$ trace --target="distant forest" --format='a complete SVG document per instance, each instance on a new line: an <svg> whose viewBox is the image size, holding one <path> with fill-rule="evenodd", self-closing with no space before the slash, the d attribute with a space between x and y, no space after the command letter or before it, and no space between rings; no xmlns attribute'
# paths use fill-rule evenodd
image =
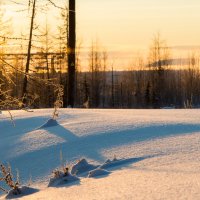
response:
<svg viewBox="0 0 200 200"><path fill-rule="evenodd" d="M162 108L166 107L175 108L192 108L200 106L200 76L199 71L191 68L186 70L164 70L160 72L153 70L146 70L115 72L103 72L99 71L89 72L77 72L76 75L75 100L75 107L80 108ZM31 108L49 108L53 107L57 97L57 93L54 88L54 86L48 86L39 81L35 81L30 79L28 88L29 96ZM12 79L16 84L9 83L5 80L6 84L2 86L3 91L9 91L9 95L13 97L19 98L22 90L23 76L19 73L12 72ZM33 74L39 78L38 80L46 78L50 76L54 83L62 84L65 80L67 76L67 73L51 72L48 76L47 73L35 73ZM14 110L17 105L12 105Z"/></svg>
<svg viewBox="0 0 200 200"><path fill-rule="evenodd" d="M62 102L59 106L64 107L91 108L188 108L200 107L200 73L199 58L194 54L187 59L181 59L174 64L170 50L165 42L158 33L156 34L149 49L149 56L146 58L137 58L134 64L121 71L109 70L114 68L109 60L109 52L102 50L96 43L92 43L91 47L88 53L88 71L83 70L80 64L79 47L76 41L75 6L75 0L70 0L68 5L62 9L52 2L47 0L50 6L56 7L60 13L61 18L60 23L57 28L57 35L50 35L48 26L44 24L43 31L36 30L35 13L40 11L36 0L31 0L27 6L33 12L30 12L30 33L28 39L24 37L20 38L11 37L10 22L4 19L4 10L0 11L0 53L0 109L6 109L33 108L50 108L55 107L56 102ZM7 52L5 47L16 41L23 45L27 43L26 52L19 48L18 52L13 53ZM39 32L41 34L34 34Z"/></svg>

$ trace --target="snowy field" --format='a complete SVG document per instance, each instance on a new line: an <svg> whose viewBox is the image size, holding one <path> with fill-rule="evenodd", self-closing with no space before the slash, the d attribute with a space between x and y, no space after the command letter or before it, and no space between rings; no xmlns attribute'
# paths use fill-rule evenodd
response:
<svg viewBox="0 0 200 200"><path fill-rule="evenodd" d="M12 113L15 120L15 129L9 120L9 116L5 111L0 116L0 161L4 163L9 162L14 170L18 168L20 175L20 179L24 184L28 183L31 177L33 183L31 186L41 190L31 195L23 197L22 199L48 199L57 200L70 199L77 200L81 199L88 200L96 199L101 200L106 199L143 200L159 200L163 199L182 200L200 200L200 110L107 110L61 109L58 119L58 125L50 127L41 127L49 118L52 114L52 110L45 109L41 110L34 110L34 112L14 111ZM61 165L60 152L62 150L63 160L70 164L81 158L85 158L91 163L95 165L99 165L103 163L108 159L112 159L116 156L117 159L123 159L123 162L117 164L107 168L110 173L94 178L88 178L84 175L77 181L72 184L64 185L57 187L46 188L52 171Z"/></svg>

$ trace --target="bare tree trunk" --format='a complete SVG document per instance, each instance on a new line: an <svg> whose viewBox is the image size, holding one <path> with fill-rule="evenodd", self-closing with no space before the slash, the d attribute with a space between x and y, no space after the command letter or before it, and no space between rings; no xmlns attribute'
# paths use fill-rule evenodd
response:
<svg viewBox="0 0 200 200"><path fill-rule="evenodd" d="M76 56L75 52L76 44L76 7L75 0L69 0L69 32L68 51L68 86L68 97L67 106L74 107L75 97L75 82L76 64Z"/></svg>
<svg viewBox="0 0 200 200"><path fill-rule="evenodd" d="M107 54L104 50L103 55L103 109L105 107L106 99L106 80L107 76L106 78L107 72L106 72L107 58Z"/></svg>
<svg viewBox="0 0 200 200"><path fill-rule="evenodd" d="M46 23L45 38L45 51L46 57L45 55L46 62L47 78L49 82L50 80L50 75L49 64L48 55L50 47L49 46L49 30L47 21L47 17L46 19ZM47 87L47 92L48 92L47 96L47 100L46 104L49 104L47 105L50 109L51 105L51 88L49 84Z"/></svg>
<svg viewBox="0 0 200 200"><path fill-rule="evenodd" d="M114 100L114 75L113 66L112 69L112 92L111 90L112 97L112 101L111 104L112 102L112 107L113 109L115 105Z"/></svg>
<svg viewBox="0 0 200 200"><path fill-rule="evenodd" d="M28 50L27 59L25 73L23 84L22 95L23 98L27 92L27 87L28 79L27 74L29 73L30 61L31 55L32 39L33 32L34 20L35 15L36 1L38 0L34 0L33 3L32 13L31 22L30 30L29 41ZM24 98L23 101L23 103L26 103L26 100L28 99Z"/></svg>

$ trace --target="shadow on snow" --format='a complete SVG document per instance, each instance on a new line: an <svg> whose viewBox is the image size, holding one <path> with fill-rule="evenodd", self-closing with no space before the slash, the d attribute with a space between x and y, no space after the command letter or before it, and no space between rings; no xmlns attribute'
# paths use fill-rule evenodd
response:
<svg viewBox="0 0 200 200"><path fill-rule="evenodd" d="M62 126L58 124L59 125L49 128L45 128L48 132L64 139L64 142L61 144L43 148L35 151L26 153L15 157L10 160L1 160L4 162L9 162L12 166L20 171L24 181L27 182L31 174L33 180L41 179L44 175L48 175L54 169L60 165L60 160L59 153L61 149L66 160L67 161L73 161L76 159L83 157L96 161L100 162L104 162L106 158L101 154L102 150L110 149L116 147L124 145L132 144L159 138L169 137L177 135L188 134L200 131L200 124L179 124L157 125L152 125L144 127L133 128L132 130L125 130L121 131L113 130L112 132L102 133L98 134L79 137L74 134ZM45 122L46 118L30 118L28 119L23 119L23 123L27 125L32 124L32 120L35 120L35 126L34 128L39 127L39 120L41 126L41 119ZM134 158L128 159L123 162L131 163L138 162L144 159L151 158L147 155L146 157L138 158ZM26 129L25 126L21 133L23 135ZM13 148L7 144L6 144L5 148ZM34 126L30 126L28 129L30 130Z"/></svg>

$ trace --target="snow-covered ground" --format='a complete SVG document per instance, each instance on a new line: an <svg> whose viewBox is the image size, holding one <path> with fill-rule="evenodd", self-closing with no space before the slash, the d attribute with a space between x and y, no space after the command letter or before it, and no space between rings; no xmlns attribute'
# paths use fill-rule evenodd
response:
<svg viewBox="0 0 200 200"><path fill-rule="evenodd" d="M20 177L23 183L28 183L31 176L33 183L32 187L38 187L40 191L31 195L27 196L21 199L83 199L87 200L94 199L146 199L189 199L196 200L200 199L200 110L169 110L165 109L161 110L93 110L71 109L61 109L58 119L58 126L45 127L41 126L48 120L52 113L51 109L43 109L32 112L18 111L12 111L15 121L15 129L9 121L9 116L5 111L0 116L0 161L4 163L9 162L14 169L18 169L20 173ZM115 156L119 159L123 159L125 161L107 168L109 172L103 176L94 178L88 178L84 176L78 181L70 185L54 188L47 188L47 183L52 171L61 165L60 156L62 150L63 158L67 163L71 163L81 158L85 158L91 163L95 165L99 165Z"/></svg>

